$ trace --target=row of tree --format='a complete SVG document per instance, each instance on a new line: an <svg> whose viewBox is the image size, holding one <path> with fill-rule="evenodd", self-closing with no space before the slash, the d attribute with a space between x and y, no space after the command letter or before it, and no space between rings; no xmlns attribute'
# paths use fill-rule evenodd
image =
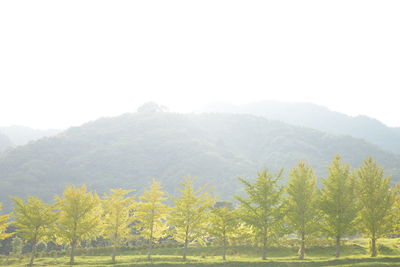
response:
<svg viewBox="0 0 400 267"><path fill-rule="evenodd" d="M328 236L336 239L336 257L340 256L341 238L361 232L371 240L371 256L377 256L376 240L384 235L395 232L400 202L396 196L396 189L390 186L390 178L384 177L384 170L371 158L365 159L363 165L352 171L348 164L342 162L340 156L336 156L328 169L328 177L322 180L321 188L317 188L317 180L312 168L302 161L290 171L286 186L282 185L282 171L277 174L264 170L259 173L254 181L241 180L245 188L246 196L235 197L239 204L235 209L231 203L217 202L206 187L195 189L191 177L186 178L180 190L180 197L172 199L173 206L166 205L167 194L162 188L160 182L154 181L135 202L130 190L113 189L101 199L95 192L88 192L85 186L79 187L69 186L61 196L57 196L54 204L48 204L35 197L29 197L26 201L13 197L14 209L12 214L0 216L0 240L16 234L32 246L30 264L34 262L37 243L52 241L70 246L70 264L74 263L75 250L83 241L92 240L101 237L107 238L113 246L112 261L115 262L117 248L134 235L140 235L148 244L148 258L151 259L153 245L159 242L161 238L168 238L182 243L184 247L183 257L185 261L188 246L193 243L200 244L208 240L218 241L223 247L223 258L226 258L226 248L233 239L248 236L253 237L257 244L262 244L262 259L267 259L267 246L275 240L294 233L300 241L299 258L304 259L307 240L313 235ZM14 224L17 233L5 233L10 224Z"/></svg>

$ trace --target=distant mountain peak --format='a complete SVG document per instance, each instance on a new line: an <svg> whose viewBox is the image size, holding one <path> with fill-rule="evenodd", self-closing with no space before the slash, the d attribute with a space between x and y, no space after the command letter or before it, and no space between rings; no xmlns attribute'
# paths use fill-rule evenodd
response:
<svg viewBox="0 0 400 267"><path fill-rule="evenodd" d="M215 103L206 107L203 111L210 112L219 112L240 114L241 113L261 116L271 120L277 120L294 125L306 127L329 133L344 135L349 135L357 138L361 138L384 149L395 153L400 154L400 130L397 128L392 128L387 126L379 120L363 115L353 117L339 112L333 111L326 107L312 103L298 102L285 102L269 100L241 105L226 104L226 103L221 104Z"/></svg>
<svg viewBox="0 0 400 267"><path fill-rule="evenodd" d="M167 112L169 109L165 106L158 104L154 102L148 102L144 104L137 109L137 112L142 113L150 113L163 112Z"/></svg>

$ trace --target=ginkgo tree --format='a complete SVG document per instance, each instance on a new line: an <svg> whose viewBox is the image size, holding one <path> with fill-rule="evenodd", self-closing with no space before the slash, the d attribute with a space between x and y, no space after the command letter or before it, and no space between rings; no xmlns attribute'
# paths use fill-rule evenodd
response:
<svg viewBox="0 0 400 267"><path fill-rule="evenodd" d="M165 233L167 229L166 221L169 210L169 208L163 201L167 200L167 195L165 191L162 190L161 183L156 181L153 181L149 188L145 190L143 194L139 197L140 201L137 206L136 215L136 220L139 222L134 226L140 231L140 235L148 242L148 259L151 260L152 254L152 249L154 240L157 240L162 237Z"/></svg>
<svg viewBox="0 0 400 267"><path fill-rule="evenodd" d="M343 235L350 234L354 232L357 213L357 206L355 190L355 180L351 172L349 165L341 162L341 157L337 154L328 168L328 178L322 180L323 186L321 190L320 198L318 206L322 212L322 230L329 236L335 238L336 242L336 257L340 257L340 242Z"/></svg>
<svg viewBox="0 0 400 267"><path fill-rule="evenodd" d="M391 213L393 214L392 219L393 222L390 233L395 235L399 235L400 233L400 183L398 183L392 188L394 200L392 209Z"/></svg>
<svg viewBox="0 0 400 267"><path fill-rule="evenodd" d="M239 245L239 246L243 245L248 246L248 245L252 245L255 243L256 237L254 227L243 222L242 217L242 216L239 209L235 211L238 215L238 224L235 229L232 236L230 238L231 243L234 245Z"/></svg>
<svg viewBox="0 0 400 267"><path fill-rule="evenodd" d="M371 239L371 257L377 256L376 240L388 232L393 225L392 217L393 215L393 206L395 199L394 193L390 186L390 178L384 176L384 169L379 166L371 157L367 157L357 171L357 192L360 210L359 214L360 220L360 228L363 233Z"/></svg>
<svg viewBox="0 0 400 267"><path fill-rule="evenodd" d="M13 235L13 233L6 233L6 231L8 227L11 223L8 221L10 216L11 215L7 214L5 215L1 215L0 218L0 240L6 239L7 238ZM2 209L2 204L0 201L0 212Z"/></svg>
<svg viewBox="0 0 400 267"><path fill-rule="evenodd" d="M62 244L66 244L70 245L70 264L74 264L75 248L83 241L93 239L101 235L101 223L102 211L100 203L100 198L94 192L87 192L86 186L84 185L80 187L71 186L67 187L63 193L62 197L56 196L56 206L59 211L57 223L56 234L57 241Z"/></svg>
<svg viewBox="0 0 400 267"><path fill-rule="evenodd" d="M245 186L245 190L247 194L247 198L237 197L235 198L241 203L242 216L242 220L253 227L262 241L262 259L266 260L268 238L279 233L282 225L283 213L282 207L283 207L282 195L283 191L282 187L278 184L282 175L282 170L277 174L272 174L266 169L257 173L257 178L253 183L249 182L244 179L239 179Z"/></svg>
<svg viewBox="0 0 400 267"><path fill-rule="evenodd" d="M318 214L317 205L318 197L316 185L316 177L312 168L303 161L300 161L297 166L292 169L289 174L289 180L286 188L288 197L287 198L287 216L288 222L291 228L297 235L300 239L299 259L304 259L306 238L316 231L318 230Z"/></svg>
<svg viewBox="0 0 400 267"><path fill-rule="evenodd" d="M113 250L112 251L112 262L115 263L116 261L116 252L121 243L122 242L127 240L131 234L131 230L130 226L133 221L133 212L135 207L135 203L132 197L126 196L133 191L132 190L116 189L111 189L109 194L104 196L103 205L104 214L103 219L103 235L111 241Z"/></svg>
<svg viewBox="0 0 400 267"><path fill-rule="evenodd" d="M38 243L48 241L51 237L54 224L57 218L57 215L54 211L54 205L48 204L43 202L39 199L34 197L29 197L26 202L19 198L13 198L14 206L14 214L16 230L18 236L31 243L31 254L29 266L33 265L34 260L36 253L36 248Z"/></svg>
<svg viewBox="0 0 400 267"><path fill-rule="evenodd" d="M184 243L183 260L186 260L187 253L187 249L190 243L195 241L202 243L205 236L209 212L214 203L214 198L211 197L209 191L205 190L205 186L195 189L194 190L192 177L187 177L184 183L180 184L184 187L180 190L181 196L173 201L174 202L174 206L171 211L171 216L169 222L173 229L172 233L174 238L178 241Z"/></svg>
<svg viewBox="0 0 400 267"><path fill-rule="evenodd" d="M237 211L233 209L232 205L222 202L217 202L215 206L211 210L209 221L209 228L208 226L210 236L214 237L217 241L221 242L223 246L223 250L222 259L226 261L226 254L227 246L229 241L235 234L239 225L238 215Z"/></svg>

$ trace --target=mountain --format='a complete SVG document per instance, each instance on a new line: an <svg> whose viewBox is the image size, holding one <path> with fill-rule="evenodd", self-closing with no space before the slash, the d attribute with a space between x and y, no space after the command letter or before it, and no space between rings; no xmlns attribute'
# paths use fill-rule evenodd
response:
<svg viewBox="0 0 400 267"><path fill-rule="evenodd" d="M0 153L6 149L13 146L13 145L10 139L5 135L0 133Z"/></svg>
<svg viewBox="0 0 400 267"><path fill-rule="evenodd" d="M357 138L361 138L384 149L400 154L400 128L395 128L389 127L377 120L366 116L358 116L354 117L348 116L342 113L332 111L322 106L308 103L292 103L273 101L262 101L260 102L242 105L235 105L224 103L215 103L208 106L202 111L209 112L221 112L251 114L264 117L273 120L277 120L291 124L301 126L312 128L321 131L336 134L345 135L349 135Z"/></svg>
<svg viewBox="0 0 400 267"><path fill-rule="evenodd" d="M21 196L34 195L50 200L68 184L85 184L101 193L111 188L128 188L140 191L155 177L160 180L168 191L174 195L183 176L190 175L197 177L198 184L207 183L215 187L215 192L224 198L230 199L242 189L237 177L253 178L258 170L266 166L275 172L284 167L286 172L300 160L307 160L319 175L324 175L328 164L336 153L340 153L354 168L361 163L364 157L373 156L398 181L400 177L400 157L361 140L347 136L337 136L302 127L294 126L284 123L250 115L222 114L178 114L166 112L138 112L111 118L103 118L77 127L71 128L55 136L42 139L3 153L0 157L0 200L7 202L7 196Z"/></svg>
<svg viewBox="0 0 400 267"><path fill-rule="evenodd" d="M11 126L7 127L0 127L0 133L1 133L7 136L15 146L25 145L26 144L32 141L33 141L46 137L52 136L57 134L62 131L60 130L53 129L41 130L37 129L33 129L29 127L21 126Z"/></svg>

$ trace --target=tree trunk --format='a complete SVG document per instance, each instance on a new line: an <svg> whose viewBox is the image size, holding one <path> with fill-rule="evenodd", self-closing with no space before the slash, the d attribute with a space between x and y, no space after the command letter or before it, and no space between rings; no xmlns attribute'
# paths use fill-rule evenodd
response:
<svg viewBox="0 0 400 267"><path fill-rule="evenodd" d="M189 241L189 227L188 225L186 226L185 235L184 251L183 254L183 261L186 261L187 250Z"/></svg>
<svg viewBox="0 0 400 267"><path fill-rule="evenodd" d="M74 221L73 234L73 239L72 237L73 241L71 243L70 260L70 265L73 265L74 263L74 257L75 249L77 242L77 238L76 234L77 230L77 223L78 222Z"/></svg>
<svg viewBox="0 0 400 267"><path fill-rule="evenodd" d="M336 258L339 258L340 256L340 236L337 236L336 239Z"/></svg>
<svg viewBox="0 0 400 267"><path fill-rule="evenodd" d="M148 246L149 244L148 253L148 259L149 261L152 260L152 238L149 239L149 243Z"/></svg>
<svg viewBox="0 0 400 267"><path fill-rule="evenodd" d="M36 253L36 241L33 241L32 246L31 256L29 264L29 266L33 266L34 261Z"/></svg>
<svg viewBox="0 0 400 267"><path fill-rule="evenodd" d="M74 241L71 243L70 258L70 265L73 265L74 263L74 254L76 245L76 241Z"/></svg>
<svg viewBox="0 0 400 267"><path fill-rule="evenodd" d="M116 244L113 245L112 254L112 263L115 264L116 262Z"/></svg>
<svg viewBox="0 0 400 267"><path fill-rule="evenodd" d="M115 264L116 262L117 247L118 247L120 243L119 240L119 230L120 226L119 219L120 218L118 214L115 218L116 219L115 223L115 227L114 231L115 231L113 235L113 241L112 239L113 244L112 255L112 263Z"/></svg>
<svg viewBox="0 0 400 267"><path fill-rule="evenodd" d="M223 244L223 257L222 257L225 262L226 259L226 248L227 246L226 237L224 237Z"/></svg>
<svg viewBox="0 0 400 267"><path fill-rule="evenodd" d="M264 233L263 239L262 254L262 260L266 260L266 253L267 255L266 251L267 243L267 238L265 234Z"/></svg>
<svg viewBox="0 0 400 267"><path fill-rule="evenodd" d="M149 262L152 258L152 243L153 235L154 227L152 223L151 226L149 239L148 243L149 241L148 256L148 257Z"/></svg>
<svg viewBox="0 0 400 267"><path fill-rule="evenodd" d="M302 260L304 259L305 251L305 236L304 232L302 233L301 234L301 244L299 254L299 259Z"/></svg>
<svg viewBox="0 0 400 267"><path fill-rule="evenodd" d="M184 250L183 255L183 260L186 261L187 250L188 244L188 240L189 239L185 238Z"/></svg>
<svg viewBox="0 0 400 267"><path fill-rule="evenodd" d="M376 239L374 236L371 240L371 257L376 257L377 255L376 243Z"/></svg>

